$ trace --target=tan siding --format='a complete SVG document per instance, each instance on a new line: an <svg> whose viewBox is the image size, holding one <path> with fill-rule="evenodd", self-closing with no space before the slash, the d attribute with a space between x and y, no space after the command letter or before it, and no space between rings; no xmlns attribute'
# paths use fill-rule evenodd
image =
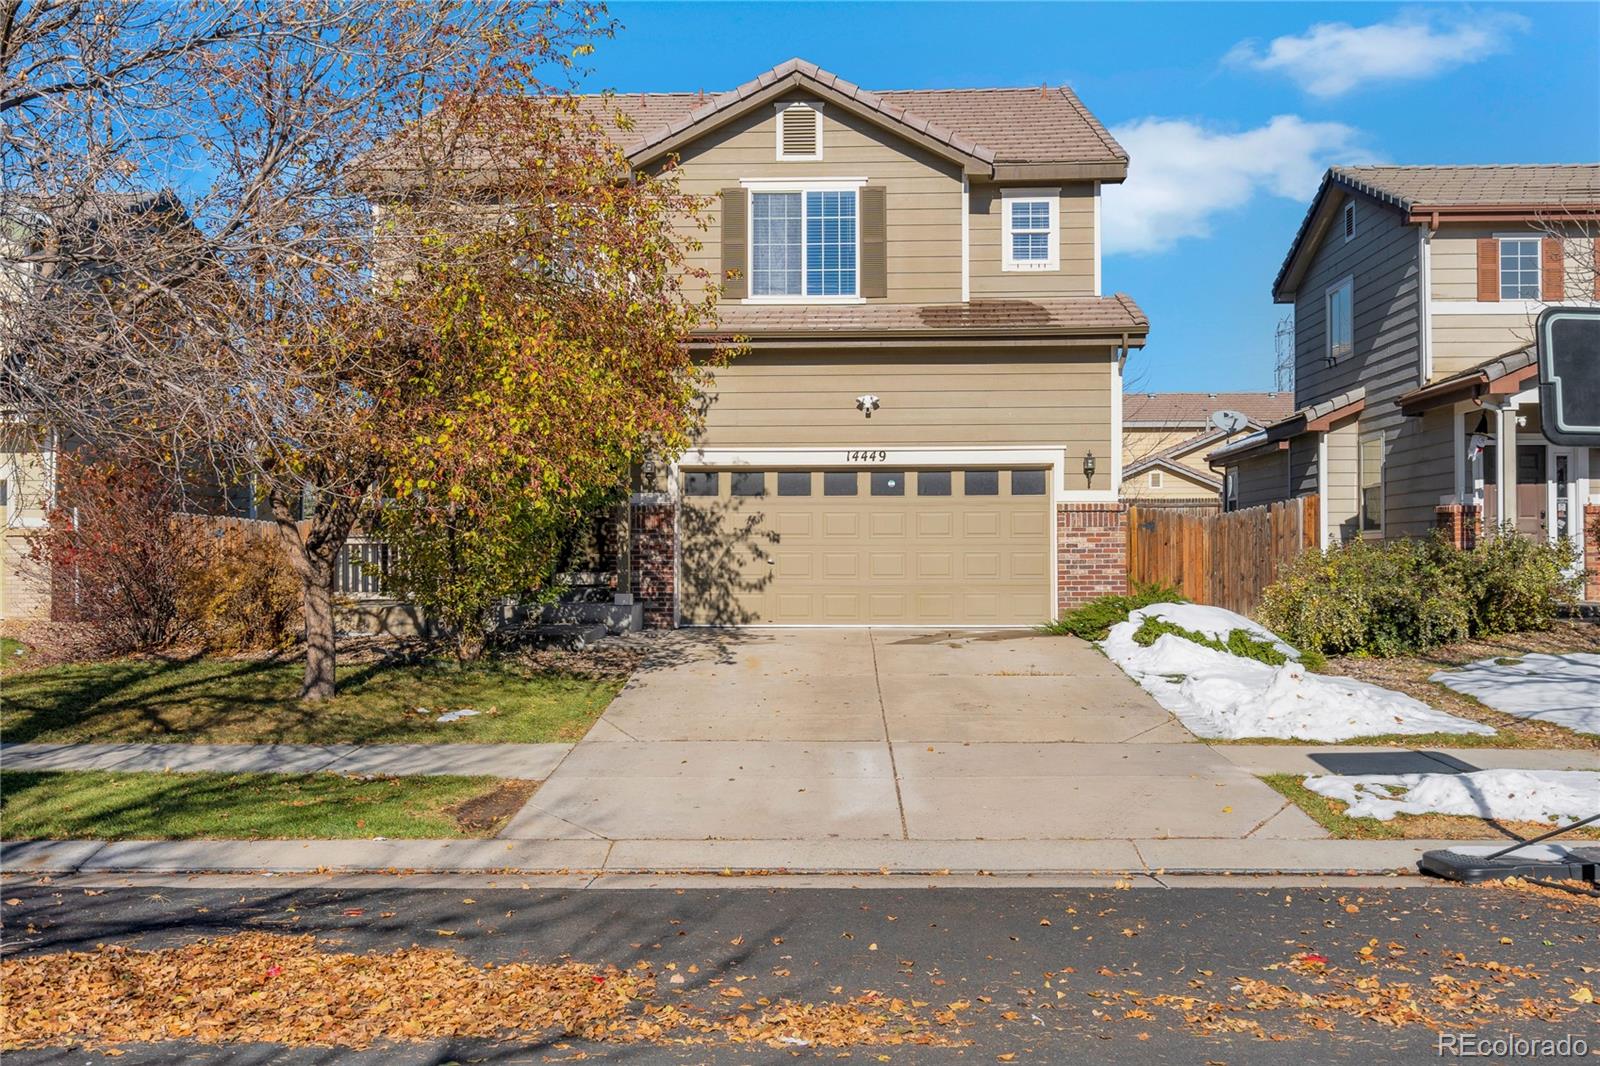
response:
<svg viewBox="0 0 1600 1066"><path fill-rule="evenodd" d="M42 619L48 617L50 610L50 582L43 567L32 560L29 540L26 535L14 531L0 536L0 620Z"/></svg>
<svg viewBox="0 0 1600 1066"><path fill-rule="evenodd" d="M888 251L888 302L935 303L961 300L962 183L959 168L837 108L823 108L824 159L814 162L785 162L775 159L776 111L763 107L701 138L682 150L679 177L684 191L710 197L745 178L863 178L886 189L886 231ZM712 207L707 231L683 229L685 239L698 240L703 247L690 253L691 264L715 275L720 267L720 214Z"/></svg>
<svg viewBox="0 0 1600 1066"><path fill-rule="evenodd" d="M1444 225L1434 234L1430 243L1430 291L1434 300L1473 301L1477 300L1476 266L1476 244L1478 239L1499 234L1524 233L1530 237L1543 237L1546 232L1543 227L1522 223L1505 223L1498 225ZM1566 245L1565 287L1569 297L1580 298L1593 291L1594 264L1592 246L1587 245L1593 233L1584 234L1582 227L1571 227ZM1584 279L1590 282L1586 289L1583 284Z"/></svg>
<svg viewBox="0 0 1600 1066"><path fill-rule="evenodd" d="M1064 449L1068 488L1108 490L1110 482L1112 351L1079 354L1076 350L1032 355L945 354L913 351L864 355L845 353L752 353L717 371L700 446L711 448L835 448L958 447L970 445L1043 446ZM855 397L868 393L879 396L882 406L869 421L855 407ZM1084 452L1092 449L1100 460L1093 484L1087 486L1079 470Z"/></svg>
<svg viewBox="0 0 1600 1066"><path fill-rule="evenodd" d="M1288 481L1287 452L1281 451L1246 460L1238 465L1238 486L1237 507L1242 508L1273 502L1287 498Z"/></svg>
<svg viewBox="0 0 1600 1066"><path fill-rule="evenodd" d="M1358 537L1358 513L1359 509L1357 455L1359 429L1358 424L1353 418L1327 432L1327 452L1326 499L1323 503L1331 541L1348 541Z"/></svg>
<svg viewBox="0 0 1600 1066"><path fill-rule="evenodd" d="M970 291L973 298L1009 296L1090 295L1094 290L1094 231L1095 199L1093 183L1073 183L1060 187L1060 207L1059 270L1046 272L1003 271L1002 189L997 186L973 186L970 191L969 237Z"/></svg>
<svg viewBox="0 0 1600 1066"><path fill-rule="evenodd" d="M1171 499L1193 499L1201 496L1220 501L1219 489L1196 479L1190 479L1169 469L1157 468L1162 477L1162 486L1151 487L1148 480L1150 471L1143 471L1125 478L1122 489L1122 498L1132 501L1141 501Z"/></svg>
<svg viewBox="0 0 1600 1066"><path fill-rule="evenodd" d="M1533 343L1535 316L1524 313L1486 315L1433 315L1433 380L1439 379Z"/></svg>

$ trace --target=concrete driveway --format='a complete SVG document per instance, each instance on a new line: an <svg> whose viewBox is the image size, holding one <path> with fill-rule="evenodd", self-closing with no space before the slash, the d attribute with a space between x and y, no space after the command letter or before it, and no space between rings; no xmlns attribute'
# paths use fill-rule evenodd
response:
<svg viewBox="0 0 1600 1066"><path fill-rule="evenodd" d="M928 632L882 629L682 631L666 636L587 736L568 755L502 835L513 838L576 837L615 840L1075 840L1179 837L1324 836L1312 823L1259 781L1200 742L1090 645L1078 640L1016 631Z"/></svg>

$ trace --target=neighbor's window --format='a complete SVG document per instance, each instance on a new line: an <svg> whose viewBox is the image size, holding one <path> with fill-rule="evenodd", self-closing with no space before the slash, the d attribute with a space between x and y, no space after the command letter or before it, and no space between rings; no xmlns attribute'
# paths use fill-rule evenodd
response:
<svg viewBox="0 0 1600 1066"><path fill-rule="evenodd" d="M1029 195L1008 192L1002 196L1003 216L1004 270L1055 270L1058 265L1058 193L1037 192Z"/></svg>
<svg viewBox="0 0 1600 1066"><path fill-rule="evenodd" d="M713 497L718 496L718 471L689 471L684 473L683 482L683 491L686 496Z"/></svg>
<svg viewBox="0 0 1600 1066"><path fill-rule="evenodd" d="M1327 343L1326 357L1330 365L1350 356L1353 351L1353 280L1347 279L1327 291L1326 297Z"/></svg>
<svg viewBox="0 0 1600 1066"><path fill-rule="evenodd" d="M855 296L857 292L857 196L855 190L752 191L751 295L757 297L788 296Z"/></svg>
<svg viewBox="0 0 1600 1066"><path fill-rule="evenodd" d="M1148 475L1148 487L1153 488L1161 488L1163 484L1163 474L1159 471L1151 471Z"/></svg>
<svg viewBox="0 0 1600 1066"><path fill-rule="evenodd" d="M1383 486L1384 436L1381 432L1363 436L1360 440L1358 452L1358 476L1360 511L1360 528L1362 532L1381 532L1383 517Z"/></svg>
<svg viewBox="0 0 1600 1066"><path fill-rule="evenodd" d="M1230 512L1236 510L1238 506L1238 468L1229 468L1225 470L1223 492L1223 510Z"/></svg>
<svg viewBox="0 0 1600 1066"><path fill-rule="evenodd" d="M1500 240L1500 294L1502 299L1539 299L1541 290L1540 267L1540 240L1536 238L1508 238Z"/></svg>

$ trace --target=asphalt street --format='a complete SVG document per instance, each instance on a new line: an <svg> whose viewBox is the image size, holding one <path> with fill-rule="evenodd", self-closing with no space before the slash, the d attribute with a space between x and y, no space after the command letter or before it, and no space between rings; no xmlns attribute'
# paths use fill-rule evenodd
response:
<svg viewBox="0 0 1600 1066"><path fill-rule="evenodd" d="M1408 887L1095 888L667 889L560 891L517 887L514 877L499 887L393 888L282 887L261 880L246 888L114 887L11 883L4 890L6 966L28 956L116 944L141 949L167 948L243 931L317 935L323 951L382 953L415 944L453 949L477 963L571 959L631 968L644 961L658 980L653 997L721 1006L710 993L733 982L753 995L826 1003L869 990L937 1006L959 1000L971 1004L946 1034L953 1046L848 1047L586 1042L559 1036L382 1044L363 1050L254 1044L159 1043L116 1047L116 1063L278 1063L757 1063L837 1060L902 1063L1151 1063L1438 1062L1438 1033L1424 1024L1393 1025L1356 1007L1329 1010L1249 1009L1241 977L1321 992L1325 973L1430 988L1441 975L1490 983L1506 1013L1481 1018L1476 1034L1545 1039L1576 1034L1600 1050L1600 1005L1569 999L1584 984L1600 989L1600 905L1571 896L1433 884ZM1229 1005L1261 1027L1260 1034L1207 1032L1163 995ZM100 1052L56 1047L7 1053L7 1066L113 1061ZM1545 1001L1544 1020L1525 1017L1513 1005L1526 996ZM668 972L688 977L669 986Z"/></svg>

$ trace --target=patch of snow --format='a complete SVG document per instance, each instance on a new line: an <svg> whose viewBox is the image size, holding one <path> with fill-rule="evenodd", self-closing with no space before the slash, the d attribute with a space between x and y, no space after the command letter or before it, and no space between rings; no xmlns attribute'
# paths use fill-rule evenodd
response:
<svg viewBox="0 0 1600 1066"><path fill-rule="evenodd" d="M1460 669L1435 673L1430 680L1477 699L1496 710L1527 719L1546 722L1585 733L1600 734L1600 654L1580 653L1557 655L1535 653L1508 664L1495 657L1478 661Z"/></svg>
<svg viewBox="0 0 1600 1066"><path fill-rule="evenodd" d="M1348 803L1347 815L1388 821L1398 814L1435 814L1473 816L1482 818L1562 824L1600 813L1600 771L1544 771L1497 769L1456 774L1438 773L1383 775L1335 775L1307 776L1305 786L1315 793Z"/></svg>
<svg viewBox="0 0 1600 1066"><path fill-rule="evenodd" d="M1162 603L1139 609L1130 615L1130 619L1153 617L1224 643L1233 630L1244 630L1256 639L1272 644L1275 648L1292 659L1300 658L1299 652L1275 634L1249 618L1220 607L1188 603Z"/></svg>
<svg viewBox="0 0 1600 1066"><path fill-rule="evenodd" d="M1206 738L1233 739L1255 737L1333 742L1374 735L1440 733L1493 735L1492 728L1438 711L1409 696L1353 679L1308 673L1298 661L1275 667L1203 646L1173 634L1164 634L1146 648L1132 639L1145 617L1160 617L1200 633L1200 625L1220 625L1228 615L1226 629L1244 628L1287 649L1280 637L1240 616L1213 607L1192 615L1177 609L1193 605L1160 604L1130 612L1129 621L1114 626L1101 646L1107 655L1196 735Z"/></svg>
<svg viewBox="0 0 1600 1066"><path fill-rule="evenodd" d="M436 720L438 723L448 723L480 714L479 711L472 709L458 709L440 715Z"/></svg>

